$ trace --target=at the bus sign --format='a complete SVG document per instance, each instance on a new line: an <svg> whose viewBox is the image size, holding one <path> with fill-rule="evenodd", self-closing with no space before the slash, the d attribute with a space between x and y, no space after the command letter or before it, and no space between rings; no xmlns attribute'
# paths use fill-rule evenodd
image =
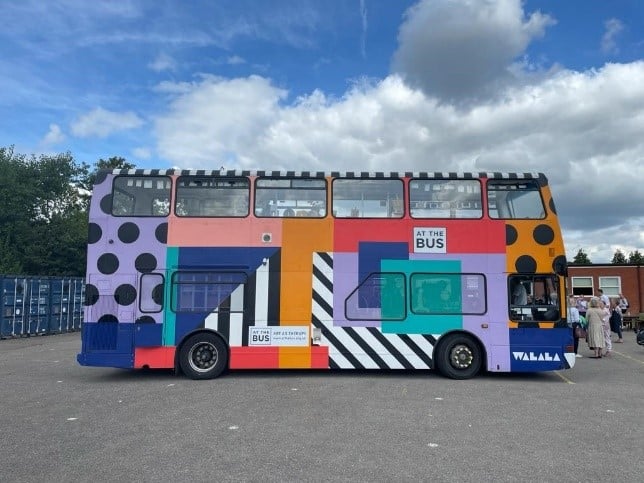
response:
<svg viewBox="0 0 644 483"><path fill-rule="evenodd" d="M414 227L414 253L447 253L447 236L445 227Z"/></svg>

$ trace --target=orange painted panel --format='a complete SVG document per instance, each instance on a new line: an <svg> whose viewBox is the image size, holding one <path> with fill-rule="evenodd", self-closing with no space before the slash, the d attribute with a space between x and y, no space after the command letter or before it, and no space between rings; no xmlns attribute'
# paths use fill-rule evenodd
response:
<svg viewBox="0 0 644 483"><path fill-rule="evenodd" d="M313 251L333 251L333 221L330 217L325 219L284 219L283 223L281 260L282 266L280 292L280 325L309 325L311 321L312 272Z"/></svg>
<svg viewBox="0 0 644 483"><path fill-rule="evenodd" d="M165 347L143 348L135 348L134 359L134 368L142 368L146 366L153 368L174 368L174 362L176 347L172 346L163 346Z"/></svg>
<svg viewBox="0 0 644 483"><path fill-rule="evenodd" d="M280 347L279 358L280 368L288 369L311 368L311 356L310 347Z"/></svg>
<svg viewBox="0 0 644 483"><path fill-rule="evenodd" d="M230 347L230 356L229 367L232 369L275 369L279 368L279 351L277 347Z"/></svg>

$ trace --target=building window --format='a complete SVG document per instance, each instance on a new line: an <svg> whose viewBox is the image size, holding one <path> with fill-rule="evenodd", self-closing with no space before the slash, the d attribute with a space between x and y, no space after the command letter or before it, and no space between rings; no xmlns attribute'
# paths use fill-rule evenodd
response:
<svg viewBox="0 0 644 483"><path fill-rule="evenodd" d="M621 291L621 277L617 276L612 276L608 277L599 277L599 288L603 290L604 294L610 297L617 297Z"/></svg>
<svg viewBox="0 0 644 483"><path fill-rule="evenodd" d="M593 287L593 277L572 277L571 280L572 287L572 291L573 295L580 296L592 296L594 292Z"/></svg>

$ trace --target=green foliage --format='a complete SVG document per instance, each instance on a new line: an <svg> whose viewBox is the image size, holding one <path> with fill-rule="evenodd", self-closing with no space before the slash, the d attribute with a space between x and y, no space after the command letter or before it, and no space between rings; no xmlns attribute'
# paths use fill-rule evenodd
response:
<svg viewBox="0 0 644 483"><path fill-rule="evenodd" d="M626 258L623 252L619 249L618 248L615 252L611 262L613 264L626 264L627 262Z"/></svg>
<svg viewBox="0 0 644 483"><path fill-rule="evenodd" d="M630 253L628 259L628 263L633 264L637 264L644 265L644 255L643 255L638 251L640 250L634 250L636 251Z"/></svg>
<svg viewBox="0 0 644 483"><path fill-rule="evenodd" d="M134 168L124 158L116 157L98 161L90 173L88 165L76 163L70 153L34 156L15 153L13 147L0 149L0 273L44 276L51 275L58 276L65 275L82 276L85 272L88 223L88 206L91 184L98 170L104 168Z"/></svg>
<svg viewBox="0 0 644 483"><path fill-rule="evenodd" d="M590 265L592 263L587 255L584 250L580 248L573 260L573 263L578 264L586 265Z"/></svg>

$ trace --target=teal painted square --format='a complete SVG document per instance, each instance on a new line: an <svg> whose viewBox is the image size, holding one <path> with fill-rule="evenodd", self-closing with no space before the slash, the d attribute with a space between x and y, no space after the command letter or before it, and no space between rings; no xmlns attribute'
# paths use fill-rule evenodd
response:
<svg viewBox="0 0 644 483"><path fill-rule="evenodd" d="M405 274L407 278L407 316L405 320L393 322L383 322L381 327L382 333L405 334L440 334L452 330L463 328L463 315L425 315L413 314L410 309L409 279L412 273L424 272L433 273L461 273L461 262L457 260L381 260L381 272L400 272Z"/></svg>

